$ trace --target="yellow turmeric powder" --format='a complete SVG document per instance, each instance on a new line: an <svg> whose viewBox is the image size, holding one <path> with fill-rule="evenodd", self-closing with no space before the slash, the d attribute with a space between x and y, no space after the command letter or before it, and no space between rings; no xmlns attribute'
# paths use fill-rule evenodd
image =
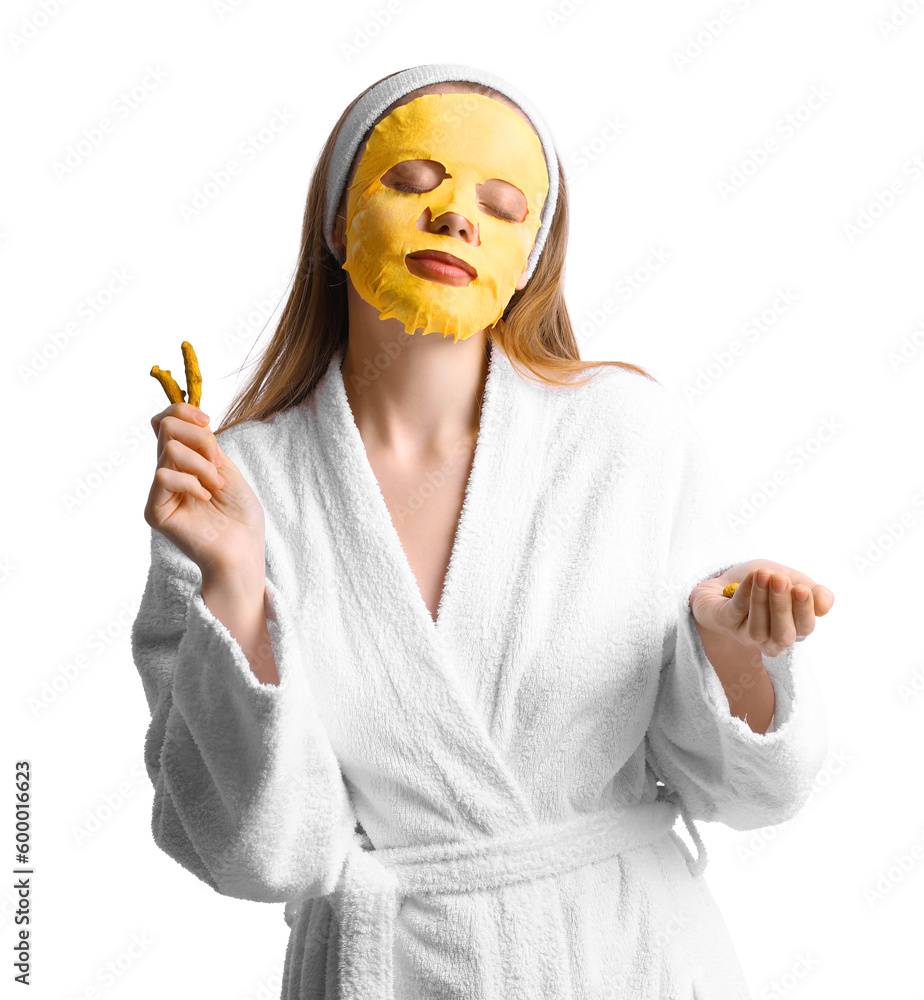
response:
<svg viewBox="0 0 924 1000"><path fill-rule="evenodd" d="M727 585L723 590L723 596L729 598L733 597L739 585L737 582Z"/></svg>

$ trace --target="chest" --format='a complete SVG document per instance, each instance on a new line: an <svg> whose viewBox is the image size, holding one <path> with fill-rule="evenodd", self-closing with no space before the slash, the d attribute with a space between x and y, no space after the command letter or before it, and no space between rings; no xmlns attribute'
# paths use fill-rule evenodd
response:
<svg viewBox="0 0 924 1000"><path fill-rule="evenodd" d="M456 711L476 720L494 745L513 752L513 741L535 745L535 734L557 724L550 717L563 713L565 731L578 740L577 720L594 718L601 706L647 701L650 639L660 633L661 606L656 596L663 539L659 526L646 515L652 487L645 474L641 445L621 461L597 461L593 434L582 434L558 450L495 448L473 457L473 447L441 462L408 468L371 448L358 485L351 493L335 477L342 465L316 461L317 477L306 481L294 536L306 539L294 600L303 627L314 694L341 761L364 759L354 740L368 741L368 753L422 733L423 718L432 711L445 721ZM300 547L292 534L279 532L280 561ZM427 757L433 745L429 739L416 748ZM555 440L555 435L540 426L539 440Z"/></svg>
<svg viewBox="0 0 924 1000"><path fill-rule="evenodd" d="M292 502L274 507L282 490L266 491L268 567L287 597L314 704L373 842L401 843L431 835L440 821L450 836L461 811L471 828L483 830L538 788L552 797L595 796L641 742L656 690L662 611L657 595L668 526L659 515L672 501L649 472L659 464L649 441L622 427L616 447L601 441L600 428L588 417L567 421L552 408L518 398L483 414L479 445L409 468L363 443L346 409L335 433L307 435L290 457ZM393 808L399 792L412 800L408 808Z"/></svg>
<svg viewBox="0 0 924 1000"><path fill-rule="evenodd" d="M431 618L436 621L475 452L475 439L460 440L456 447L431 459L402 464L391 455L372 449L368 451L368 460L380 488L389 515L412 573Z"/></svg>

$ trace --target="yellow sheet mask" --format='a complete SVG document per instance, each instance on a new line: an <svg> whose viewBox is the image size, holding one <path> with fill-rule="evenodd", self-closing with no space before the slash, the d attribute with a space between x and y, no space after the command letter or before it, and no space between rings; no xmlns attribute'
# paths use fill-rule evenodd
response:
<svg viewBox="0 0 924 1000"><path fill-rule="evenodd" d="M530 125L515 111L491 98L471 93L427 94L395 109L373 128L348 191L346 269L360 297L380 310L380 319L397 318L408 334L441 332L459 342L499 320L526 265L541 223L540 213L550 185L542 144ZM447 252L472 266L478 274L462 287L417 276L409 270L404 257L420 249ZM380 180L394 165L407 160L432 160L443 166L447 175L431 189L418 193L389 188ZM495 178L515 186L526 197L527 211L522 221L512 222L493 214L486 198L480 198L477 186ZM419 228L451 211L469 221L478 236L471 241Z"/></svg>

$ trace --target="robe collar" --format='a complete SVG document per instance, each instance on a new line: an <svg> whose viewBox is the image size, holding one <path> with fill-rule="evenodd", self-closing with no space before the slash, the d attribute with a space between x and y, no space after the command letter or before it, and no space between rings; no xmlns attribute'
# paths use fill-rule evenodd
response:
<svg viewBox="0 0 924 1000"><path fill-rule="evenodd" d="M532 809L492 737L476 698L481 668L504 675L514 618L510 615L523 585L518 554L529 542L532 520L516 500L522 495L527 507L536 502L545 434L543 388L521 378L499 346L493 342L474 456L435 623L421 594L368 458L347 398L340 368L346 348L336 350L324 375L300 407L313 443L312 491L323 507L337 564L337 589L344 642L366 669L376 671L386 687L396 720L403 719L412 744L418 729L427 734L424 746L408 748L432 774L430 781L443 784L466 825L485 832L532 820Z"/></svg>
<svg viewBox="0 0 924 1000"><path fill-rule="evenodd" d="M337 499L333 513L344 520L368 563L364 581L368 585L370 605L404 622L405 626L432 639L449 630L454 618L466 616L476 595L472 588L484 559L482 548L490 519L497 514L492 502L498 477L504 475L498 435L511 431L515 418L514 398L519 377L501 348L492 342L475 450L435 623L424 601L368 457L347 397L341 367L346 345L338 347L314 392L322 432L321 441Z"/></svg>
<svg viewBox="0 0 924 1000"><path fill-rule="evenodd" d="M443 789L433 801L453 802L454 824L486 834L536 820L529 799L504 758L510 698L498 698L498 690L516 689L531 661L521 655L522 603L534 584L531 575L549 491L563 478L559 451L569 452L562 421L573 405L556 402L571 398L519 374L499 345L493 341L477 439L436 623L425 604L369 461L347 398L341 370L346 345L340 345L313 391L298 407L308 429L310 469L302 487L311 494L310 505L319 506L336 579L329 626L337 630L331 641L379 693L403 755L421 768L420 782L429 789ZM310 538L304 558L310 559Z"/></svg>

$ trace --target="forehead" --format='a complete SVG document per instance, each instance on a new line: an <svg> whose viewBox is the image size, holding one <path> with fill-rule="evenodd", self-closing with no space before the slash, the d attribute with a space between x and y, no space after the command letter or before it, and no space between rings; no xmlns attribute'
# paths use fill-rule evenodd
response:
<svg viewBox="0 0 924 1000"><path fill-rule="evenodd" d="M483 179L498 177L512 181L530 179L534 186L548 183L547 170L541 142L530 124L515 111L494 99L476 93L439 93L424 95L396 108L376 125L369 138L363 157L377 170L407 159L433 159L455 169L471 169Z"/></svg>

